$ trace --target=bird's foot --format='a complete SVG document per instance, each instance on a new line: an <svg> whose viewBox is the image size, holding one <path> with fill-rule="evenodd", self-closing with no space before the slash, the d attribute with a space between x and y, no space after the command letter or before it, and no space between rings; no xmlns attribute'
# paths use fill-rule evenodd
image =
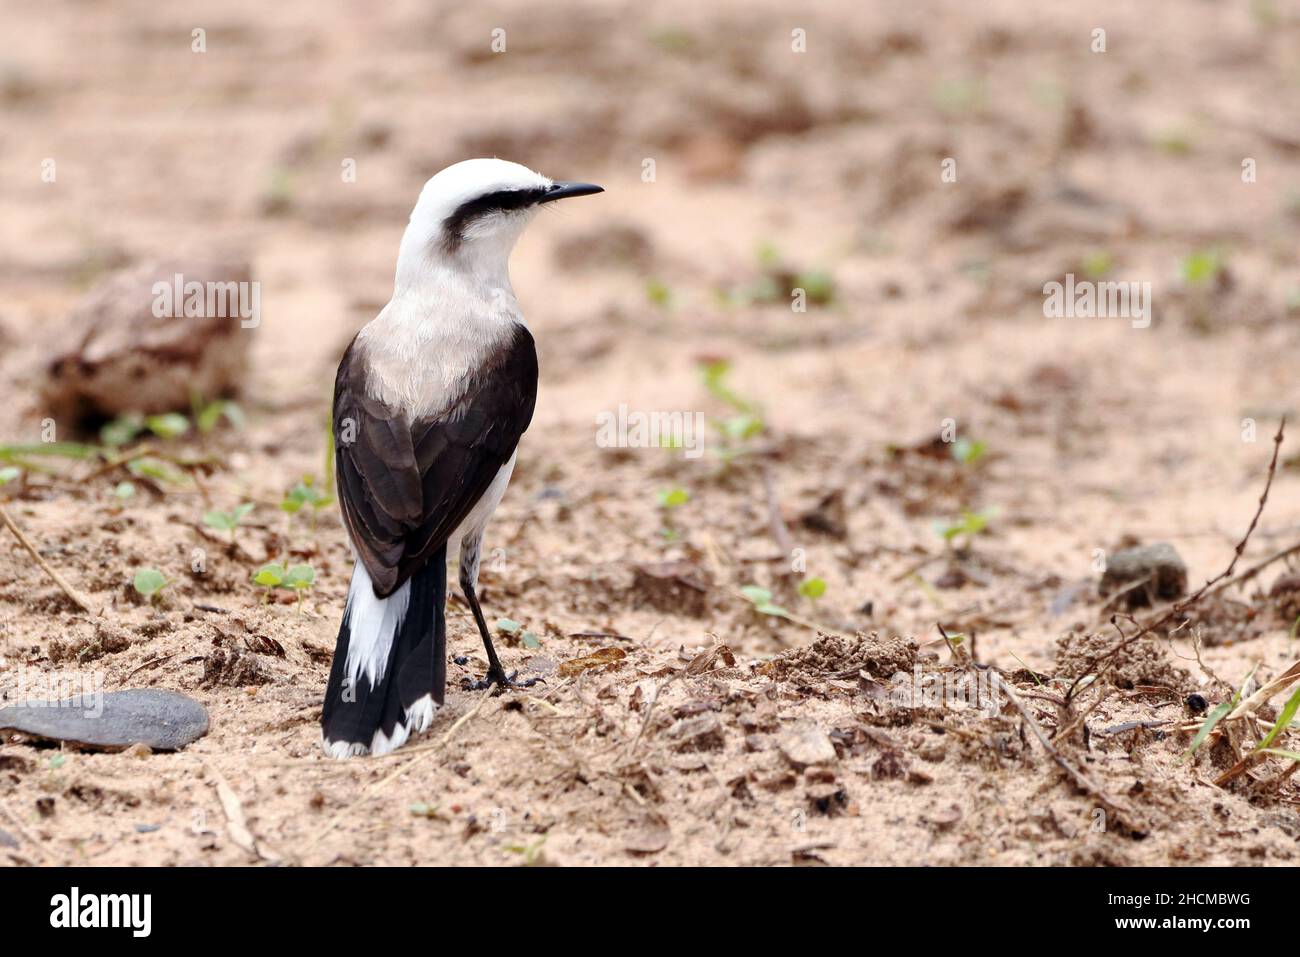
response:
<svg viewBox="0 0 1300 957"><path fill-rule="evenodd" d="M498 695L509 689L519 689L531 687L544 680L540 676L521 681L515 680L518 672L512 672L508 675L502 670L490 671L483 679L476 681L471 680L468 676L462 679L462 684L465 690L474 691L480 691L494 688L493 695Z"/></svg>

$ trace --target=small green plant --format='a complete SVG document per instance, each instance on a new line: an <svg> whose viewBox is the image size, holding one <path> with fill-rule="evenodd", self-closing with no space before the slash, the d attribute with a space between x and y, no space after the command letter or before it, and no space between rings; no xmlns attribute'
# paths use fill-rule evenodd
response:
<svg viewBox="0 0 1300 957"><path fill-rule="evenodd" d="M0 486L6 485L16 479L22 474L22 470L15 466L8 466L0 469Z"/></svg>
<svg viewBox="0 0 1300 957"><path fill-rule="evenodd" d="M169 582L161 572L152 568L146 568L137 571L133 579L133 587L139 594L153 602L157 600Z"/></svg>
<svg viewBox="0 0 1300 957"><path fill-rule="evenodd" d="M519 844L506 845L505 851L522 856L522 864L526 867L537 866L541 861L542 850L546 840L547 835L543 835L527 845Z"/></svg>
<svg viewBox="0 0 1300 957"><path fill-rule="evenodd" d="M666 539L670 541L676 540L679 535L679 531L674 523L673 516L674 511L687 503L690 499L689 492L679 487L668 489L661 489L656 494L657 504L662 513L664 524L659 533Z"/></svg>
<svg viewBox="0 0 1300 957"><path fill-rule="evenodd" d="M285 568L281 563L266 563L253 574L252 579L255 583L264 587L264 591L262 603L266 604L269 600L272 589L279 586L283 583L286 572Z"/></svg>
<svg viewBox="0 0 1300 957"><path fill-rule="evenodd" d="M299 613L301 613L304 593L315 584L315 569L311 566L304 563L287 567L277 561L262 565L252 576L253 582L265 588L262 603L268 603L273 589L281 587L294 591L296 595Z"/></svg>
<svg viewBox="0 0 1300 957"><path fill-rule="evenodd" d="M743 596L751 602L754 611L763 615L788 618L790 613L784 608L772 602L773 595L770 590L754 585L748 585L740 589Z"/></svg>
<svg viewBox="0 0 1300 957"><path fill-rule="evenodd" d="M164 440L178 437L188 432L190 428L189 418L179 413L171 412L156 415L142 416L135 414L122 416L107 423L100 429L100 438L104 445L115 448L127 445L146 432Z"/></svg>
<svg viewBox="0 0 1300 957"><path fill-rule="evenodd" d="M817 600L824 596L827 586L825 580L819 577L805 579L798 587L798 593L805 598L815 607Z"/></svg>
<svg viewBox="0 0 1300 957"><path fill-rule="evenodd" d="M1252 668L1229 700L1219 705L1209 714L1184 754L1182 760L1189 760L1222 719L1228 715L1237 705L1240 701L1246 686L1255 673L1256 668Z"/></svg>
<svg viewBox="0 0 1300 957"><path fill-rule="evenodd" d="M1103 278L1111 272L1114 266L1114 258L1108 251L1095 251L1085 256L1080 267L1085 276L1091 280L1098 280Z"/></svg>
<svg viewBox="0 0 1300 957"><path fill-rule="evenodd" d="M125 502L134 496L136 491L135 485L128 481L122 481L115 486L113 495L120 501Z"/></svg>
<svg viewBox="0 0 1300 957"><path fill-rule="evenodd" d="M540 641L534 633L524 629L520 623L507 618L497 619L496 628L504 634L517 635L523 647L534 650L541 647Z"/></svg>
<svg viewBox="0 0 1300 957"><path fill-rule="evenodd" d="M667 309L671 306L673 297L670 287L659 279L649 279L646 284L646 297L651 304L661 309Z"/></svg>
<svg viewBox="0 0 1300 957"><path fill-rule="evenodd" d="M729 384L728 379L731 368L730 362L724 359L711 359L700 364L700 372L704 386L713 397L733 410L733 414L724 419L714 419L712 423L724 440L718 453L726 463L747 450L750 442L762 434L766 427L761 410L757 404L740 396Z"/></svg>
<svg viewBox="0 0 1300 957"><path fill-rule="evenodd" d="M315 583L315 572L312 566L305 564L298 564L288 568L281 585L296 592L298 612L301 614L304 595Z"/></svg>
<svg viewBox="0 0 1300 957"><path fill-rule="evenodd" d="M987 443L981 440L972 440L965 438L959 438L952 445L952 454L954 459L964 465L972 465L982 459L987 451Z"/></svg>
<svg viewBox="0 0 1300 957"><path fill-rule="evenodd" d="M1267 751L1279 734L1291 724L1297 712L1300 708L1300 687L1297 687L1284 706L1272 728L1267 732L1265 736L1256 747L1255 751Z"/></svg>
<svg viewBox="0 0 1300 957"><path fill-rule="evenodd" d="M943 539L946 544L952 546L957 538L965 537L967 546L975 536L986 530L990 521L996 514L996 509L988 508L975 512L964 509L959 519L946 522L939 521L935 523L935 530Z"/></svg>
<svg viewBox="0 0 1300 957"><path fill-rule="evenodd" d="M1192 252L1180 262L1180 271L1184 282L1190 287L1200 287L1212 284L1218 279L1226 266L1224 254L1219 249L1204 249Z"/></svg>
<svg viewBox="0 0 1300 957"><path fill-rule="evenodd" d="M310 507L311 525L313 532L316 527L319 512L333 503L333 498L315 484L314 476L307 475L287 491L279 507L290 516L298 513L305 507Z"/></svg>
<svg viewBox="0 0 1300 957"><path fill-rule="evenodd" d="M244 503L237 506L232 511L210 510L203 515L203 523L208 527L221 531L229 531L233 545L236 541L237 530L242 521L254 508L254 503Z"/></svg>
<svg viewBox="0 0 1300 957"><path fill-rule="evenodd" d="M196 427L201 434L211 433L223 419L235 429L242 429L245 420L241 407L229 400L217 400L206 403L196 395L192 398L193 416Z"/></svg>

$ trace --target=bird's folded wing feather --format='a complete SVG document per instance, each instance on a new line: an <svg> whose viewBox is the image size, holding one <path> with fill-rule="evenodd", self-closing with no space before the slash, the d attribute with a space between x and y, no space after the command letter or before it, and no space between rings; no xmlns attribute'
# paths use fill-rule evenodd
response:
<svg viewBox="0 0 1300 957"><path fill-rule="evenodd" d="M538 368L533 340L527 329L519 325L511 338L468 378L458 399L437 416L410 420L403 412L366 394L366 369L355 341L340 365L334 399L337 484L341 509L349 535L379 597L391 595L453 534L512 455L533 414Z"/></svg>

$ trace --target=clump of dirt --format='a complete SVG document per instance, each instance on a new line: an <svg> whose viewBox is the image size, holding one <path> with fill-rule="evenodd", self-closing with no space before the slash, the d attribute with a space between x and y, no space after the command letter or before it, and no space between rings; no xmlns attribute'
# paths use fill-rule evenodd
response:
<svg viewBox="0 0 1300 957"><path fill-rule="evenodd" d="M1143 638L1114 653L1114 663L1106 673L1105 680L1119 688L1129 690L1139 686L1157 686L1180 690L1190 688L1192 681L1190 673L1173 663L1165 646L1153 638ZM1118 638L1095 634L1070 633L1057 640L1057 677L1073 680L1084 674L1093 673L1108 660L1111 651L1119 642Z"/></svg>
<svg viewBox="0 0 1300 957"><path fill-rule="evenodd" d="M864 670L876 677L887 678L897 673L910 670L916 662L918 647L915 641L898 636L882 640L875 632L868 634L859 633L852 639L823 634L811 645L785 652L764 666L764 670L776 676L822 677L835 674L852 674Z"/></svg>
<svg viewBox="0 0 1300 957"><path fill-rule="evenodd" d="M258 655L245 652L238 648L227 650L219 647L204 658L202 685L207 687L222 686L244 686L265 684L271 680L271 676Z"/></svg>
<svg viewBox="0 0 1300 957"><path fill-rule="evenodd" d="M48 654L51 663L76 662L80 663L96 660L108 654L113 654L127 650L131 644L130 638L124 629L105 622L95 622L94 633L90 636L70 638L66 640L55 638L51 639Z"/></svg>

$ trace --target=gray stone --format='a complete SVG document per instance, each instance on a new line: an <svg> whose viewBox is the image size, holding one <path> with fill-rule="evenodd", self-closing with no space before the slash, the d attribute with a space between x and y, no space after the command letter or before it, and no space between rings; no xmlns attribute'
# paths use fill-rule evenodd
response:
<svg viewBox="0 0 1300 957"><path fill-rule="evenodd" d="M14 731L40 738L98 749L113 750L143 744L158 752L180 750L206 733L209 727L208 714L202 704L181 693L156 689L131 689L57 702L30 703L0 709L0 731Z"/></svg>
<svg viewBox="0 0 1300 957"><path fill-rule="evenodd" d="M1099 590L1102 597L1107 598L1127 587L1134 586L1121 600L1130 608L1143 607L1151 604L1152 597L1170 602L1187 594L1187 567L1172 545L1160 543L1118 551L1107 557L1107 567L1101 579Z"/></svg>

